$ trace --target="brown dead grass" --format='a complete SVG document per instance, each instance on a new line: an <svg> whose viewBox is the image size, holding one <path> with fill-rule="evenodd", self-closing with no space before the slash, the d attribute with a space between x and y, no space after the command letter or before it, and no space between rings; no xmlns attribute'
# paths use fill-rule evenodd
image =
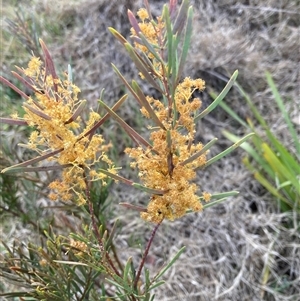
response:
<svg viewBox="0 0 300 301"><path fill-rule="evenodd" d="M165 278L167 284L157 291L157 300L213 301L240 300L298 300L300 289L300 240L299 225L300 217L295 214L281 214L273 199L252 177L241 164L242 151L238 150L198 175L204 189L213 192L236 189L240 191L239 196L231 199L220 205L206 210L200 214L191 214L175 222L162 225L154 242L148 265L152 270L156 270L182 247L186 245L186 251ZM299 123L299 66L300 22L298 1L216 1L204 1L194 0L195 15L193 41L185 73L192 77L200 76L207 81L207 86L220 91L224 85L221 76L226 76L239 69L239 82L251 96L277 136L288 146L290 141L287 128L282 117L274 106L271 94L264 77L265 70L271 72L293 120ZM112 105L123 94L124 88L111 69L112 61L128 79L133 78L136 73L128 57L106 29L110 25L128 37L129 28L126 16L127 7L135 12L143 1L125 1L83 0L70 2L58 1L60 9L42 0L35 8L41 13L54 14L62 24L67 20L69 25L64 28L61 36L57 38L51 37L51 32L43 32L57 63L65 69L68 62L72 64L76 82L82 89L83 97L95 105L103 87L106 91L105 101ZM115 243L123 250L128 250L122 254L124 260L130 255L139 257L138 249L127 244L133 234L143 241L150 235L151 226L145 224L136 213L117 208L124 226ZM221 132L224 128L239 134L243 133L221 109L217 109L198 125L198 138L204 142L218 136L219 142L213 151L217 153L230 144L222 136ZM123 201L137 203L147 201L147 197L120 185L111 195L116 204ZM238 92L233 90L226 99L242 117L248 117L250 113ZM132 100L123 108L121 114L132 126L137 126L135 119L136 105ZM155 15L159 14L164 1L150 1ZM211 101L205 93L202 97L206 106ZM265 270L269 270L269 276L264 279ZM285 227L291 221L290 228Z"/></svg>

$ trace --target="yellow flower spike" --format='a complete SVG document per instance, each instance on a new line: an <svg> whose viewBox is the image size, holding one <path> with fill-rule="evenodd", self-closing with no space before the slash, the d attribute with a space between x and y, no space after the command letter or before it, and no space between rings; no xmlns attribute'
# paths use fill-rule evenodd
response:
<svg viewBox="0 0 300 301"><path fill-rule="evenodd" d="M0 81L9 86L25 98L24 108L26 113L23 118L14 117L18 120L0 119L13 124L26 124L36 129L30 135L28 143L24 146L37 152L40 156L3 170L9 172L24 166L28 170L47 170L47 166L26 167L46 159L57 163L48 168L63 169L61 179L53 182L48 186L52 190L48 196L52 200L73 201L75 196L77 204L85 204L86 180L91 178L88 173L97 164L101 162L112 172L117 173L111 161L106 154L111 145L106 143L101 135L95 133L98 127L106 120L100 117L98 113L91 111L88 118L84 123L80 116L86 106L86 101L78 99L80 89L70 81L68 74L64 74L61 79L57 76L52 58L44 42L40 41L44 55L45 67L39 58L32 57L26 69L16 68L20 74L26 75L26 79L17 73L13 75L23 84L33 91L31 98L4 78L0 77ZM97 180L105 180L104 174L97 176ZM121 101L114 109L120 106Z"/></svg>
<svg viewBox="0 0 300 301"><path fill-rule="evenodd" d="M202 210L202 206L197 195L197 185L191 183L195 178L196 174L194 169L205 165L207 150L202 151L203 147L201 143L193 144L195 129L194 117L201 106L201 99L191 97L196 90L202 91L205 87L205 83L202 79L193 80L188 77L176 86L174 97L174 103L168 101L167 106L160 101L150 97L145 97L140 93L139 101L143 100L142 114L147 118L154 120L156 126L159 125L160 129L152 131L150 135L152 149L144 149L140 147L133 149L126 149L125 152L135 161L130 165L139 168L139 176L145 186L151 189L166 191L163 195L153 195L147 208L147 212L141 212L142 218L152 222L159 223L163 218L173 220L182 216L189 210L198 211ZM165 25L160 17L156 23L151 23L147 19L142 10L138 14L143 23L137 23L133 16L130 16L133 27L132 32L133 36L139 36L139 29L149 43L153 45L159 45L159 39ZM164 70L168 70L162 65L162 61L156 61L153 55L147 51L146 44L142 45L135 41L135 48L140 50L147 54L153 65L157 65L157 72L160 71L160 79L167 81L165 77ZM183 128L187 130L187 134L180 133ZM148 102L147 106L143 103Z"/></svg>
<svg viewBox="0 0 300 301"><path fill-rule="evenodd" d="M196 145L191 142L191 134L184 135L175 130L167 130L160 129L152 132L150 138L153 144L153 148L158 153L148 152L141 148L131 149L127 149L126 153L133 158L140 171L139 176L147 188L164 190L167 192L160 196L153 196L147 208L147 212L142 212L141 217L146 220L157 223L164 218L173 220L182 216L189 210L198 211L202 210L202 206L196 194L198 185L190 183L196 176L194 169L205 164L206 160L206 151L201 152L203 147L200 143Z"/></svg>

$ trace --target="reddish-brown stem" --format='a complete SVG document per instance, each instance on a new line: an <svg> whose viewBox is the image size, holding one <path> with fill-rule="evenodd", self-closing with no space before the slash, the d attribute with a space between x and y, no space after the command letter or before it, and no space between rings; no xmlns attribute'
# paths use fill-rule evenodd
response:
<svg viewBox="0 0 300 301"><path fill-rule="evenodd" d="M139 267L138 270L137 274L135 278L134 285L133 287L136 289L137 289L137 285L143 268L151 246L153 240L157 230L162 222L162 219L155 227L153 230L151 234L151 236L148 242L144 253Z"/></svg>
<svg viewBox="0 0 300 301"><path fill-rule="evenodd" d="M113 255L114 258L117 263L118 266L121 271L123 270L123 266L120 260L116 251L115 245L113 244L111 244L111 248Z"/></svg>
<svg viewBox="0 0 300 301"><path fill-rule="evenodd" d="M93 229L96 237L98 241L99 247L100 252L103 254L104 260L107 259L108 262L111 268L112 268L116 275L120 277L120 274L114 265L108 253L104 248L100 233L99 232L96 221L92 203L90 197L89 183L86 177L85 176L86 190L86 195L88 203L90 214L92 222Z"/></svg>

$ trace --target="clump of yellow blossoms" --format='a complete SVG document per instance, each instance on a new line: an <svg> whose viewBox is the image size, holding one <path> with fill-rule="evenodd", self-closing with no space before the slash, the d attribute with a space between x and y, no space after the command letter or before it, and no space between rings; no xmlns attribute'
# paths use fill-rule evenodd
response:
<svg viewBox="0 0 300 301"><path fill-rule="evenodd" d="M195 132L194 118L201 105L201 100L192 96L196 90L202 91L205 87L204 81L200 79L193 80L188 77L177 85L173 98L171 99L170 93L165 92L166 103L148 96L146 98L153 111L162 125L158 128L153 128L150 135L151 147L145 149L141 147L133 148L128 148L124 151L135 160L130 167L139 169L139 176L145 186L156 190L165 191L162 195L152 195L146 211L141 213L143 219L153 222L158 223L164 218L172 220L183 216L187 210L202 211L202 205L197 194L199 187L193 181L196 176L195 169L205 165L207 151L200 152L204 146L200 143L194 144ZM168 67L156 59L146 46L137 39L139 35L137 28L151 45L161 45L165 30L165 25L160 16L156 23L150 22L147 10L142 9L137 13L142 22L130 30L136 39L134 47L147 55L157 73L155 76L162 82L168 92L166 73ZM150 118L149 109L142 107L141 112L145 117ZM207 202L210 198L210 194L205 192L201 194Z"/></svg>
<svg viewBox="0 0 300 301"><path fill-rule="evenodd" d="M163 195L153 195L147 208L147 212L141 212L142 218L156 223L165 218L173 220L184 215L187 210L202 211L202 206L196 193L198 189L197 185L190 182L195 179L196 175L195 169L202 166L206 163L206 152L190 162L185 163L190 157L200 152L203 147L201 143L194 144L195 126L193 122L193 113L201 107L201 101L197 98L190 101L191 96L196 89L202 90L205 83L201 80L193 80L186 78L178 87L175 94L175 104L179 117L174 126L172 123L172 118L168 118L168 110L161 101L146 97L165 128L156 130L151 133L150 139L154 148L145 150L141 147L135 148L128 148L125 152L131 157L136 160L130 166L139 168L139 176L145 185L149 188L166 191ZM142 107L142 113L148 118L148 112ZM185 129L186 133L182 133Z"/></svg>
<svg viewBox="0 0 300 301"><path fill-rule="evenodd" d="M157 18L157 23L155 27L154 27L149 20L149 16L147 11L145 8L141 8L137 13L142 22L138 24L141 31L144 35L149 43L156 45L158 45L158 37L162 37L163 33L165 27L165 24L160 16L158 17ZM139 43L134 42L134 44L136 48L147 54L152 60L155 57L149 51L147 47ZM131 28L131 32L134 37L137 34L134 28Z"/></svg>
<svg viewBox="0 0 300 301"><path fill-rule="evenodd" d="M63 201L69 201L75 198L77 204L84 204L86 199L85 194L86 185L87 181L91 181L102 180L104 184L107 176L90 168L100 161L107 163L109 172L116 174L116 170L113 165L113 162L107 157L106 152L111 145L105 143L103 138L100 134L95 134L95 125L100 119L99 113L91 111L87 121L83 122L79 115L82 111L86 101L78 99L79 88L68 80L68 75L64 74L65 79L61 79L56 76L53 76L54 72L47 72L40 59L36 57L32 57L27 69L21 69L26 76L26 80L34 89L34 95L28 97L23 106L26 113L23 118L28 125L37 129L31 133L28 144L25 146L37 152L42 156L48 153L54 153L47 159L56 162L63 167L62 178L51 183L49 186L52 191L49 196L52 200L60 199Z"/></svg>

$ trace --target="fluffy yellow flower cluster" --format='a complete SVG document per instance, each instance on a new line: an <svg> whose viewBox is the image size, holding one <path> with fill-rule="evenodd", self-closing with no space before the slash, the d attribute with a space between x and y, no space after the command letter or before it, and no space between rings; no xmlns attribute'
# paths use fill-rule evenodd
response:
<svg viewBox="0 0 300 301"><path fill-rule="evenodd" d="M162 39L164 34L165 24L162 19L162 17L157 17L157 21L155 25L150 22L148 13L146 9L145 8L141 8L137 13L142 22L138 24L141 32L150 44L155 45L159 45ZM154 58L153 54L149 51L147 47L141 44L142 43L135 42L134 45L136 49L138 49L147 55L150 59ZM138 34L133 27L132 29L131 27L131 34L134 36L138 36ZM154 66L155 67L159 68L160 67L159 63L158 65Z"/></svg>
<svg viewBox="0 0 300 301"><path fill-rule="evenodd" d="M178 117L174 125L172 121L174 116L169 117L167 113L168 109L158 100L148 97L148 100L159 119L166 129L157 129L151 133L150 137L152 144L152 149L143 149L142 147L126 149L126 153L136 161L130 164L133 168L138 167L140 178L147 187L168 192L161 196L157 195L153 195L149 204L146 212L141 213L142 218L157 223L164 218L173 220L184 215L187 210L200 211L202 206L196 193L198 189L197 185L190 182L196 178L195 169L202 166L206 163L206 152L198 156L196 154L200 153L203 147L201 143L193 144L195 132L193 118L194 112L200 108L201 104L200 99L194 99L190 101L192 94L196 89L202 90L204 87L204 83L201 79L193 80L186 78L182 83L178 85L175 95L175 104L177 111ZM142 113L149 118L148 112L142 107ZM189 160L194 155L195 159Z"/></svg>
<svg viewBox="0 0 300 301"><path fill-rule="evenodd" d="M201 105L200 99L192 97L196 90L202 91L205 87L205 82L200 79L193 80L188 77L178 84L172 99L167 84L168 80L166 73L167 67L162 61L154 58L145 45L138 40L134 45L136 49L146 54L157 72L154 76L161 82L165 89L165 95L166 103L149 96L145 97L160 122L160 128L152 131L150 138L152 147L145 149L141 147L133 148L128 148L124 151L135 161L130 166L139 168L139 176L145 186L156 190L165 191L164 195L152 195L147 211L141 213L142 219L157 223L165 218L173 220L182 216L189 210L198 211L202 210L202 205L196 193L200 188L193 181L196 176L195 169L205 165L207 152L202 150L204 146L200 143L194 144L195 132L194 118ZM137 13L142 22L131 29L134 39L140 35L136 32L137 27L151 45L162 50L162 45L165 33L165 25L161 17L157 18L157 22L150 21L146 10L142 9ZM150 113L149 108L144 107L140 110L144 116L148 118L154 117ZM207 202L210 198L210 194L205 192L201 194Z"/></svg>
<svg viewBox="0 0 300 301"><path fill-rule="evenodd" d="M90 112L88 120L84 124L79 115L82 111L86 101L78 99L79 88L67 79L67 74L65 74L65 80L53 77L53 75L47 73L38 57L33 57L29 63L28 68L22 70L33 87L35 92L33 96L28 98L23 107L25 111L24 120L31 126L37 129L31 133L27 147L38 152L41 155L50 152L56 152L58 153L48 159L57 162L64 167L61 180L54 181L48 186L54 191L49 194L51 200L60 199L64 201L71 200L75 194L78 205L85 203L85 198L86 180L89 176L88 181L103 180L104 184L107 176L102 173L98 173L94 170L90 170L91 166L101 161L107 163L109 172L116 173L113 163L107 156L106 152L111 145L105 144L102 136L91 131L94 125L100 120L100 116L95 112Z"/></svg>

